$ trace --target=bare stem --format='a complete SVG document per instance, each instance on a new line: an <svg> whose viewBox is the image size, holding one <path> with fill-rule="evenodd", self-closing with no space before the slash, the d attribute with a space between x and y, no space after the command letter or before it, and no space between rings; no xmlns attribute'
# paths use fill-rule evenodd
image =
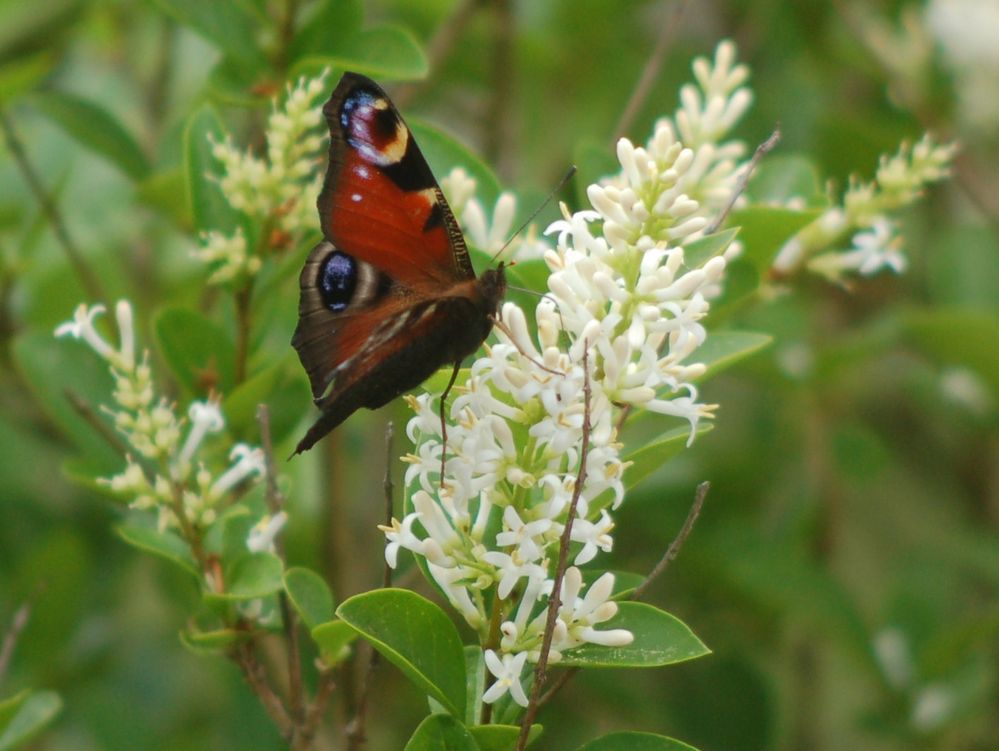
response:
<svg viewBox="0 0 999 751"><path fill-rule="evenodd" d="M273 690L267 678L265 671L256 658L252 643L240 645L230 654L240 667L247 682L260 700L265 710L278 727L284 739L291 739L294 732L294 724L283 703Z"/></svg>
<svg viewBox="0 0 999 751"><path fill-rule="evenodd" d="M247 373L247 363L249 355L249 344L251 329L251 314L252 282L248 282L245 286L238 290L235 295L237 334L235 358L235 384L240 384L245 380Z"/></svg>
<svg viewBox="0 0 999 751"><path fill-rule="evenodd" d="M21 173L38 202L56 237L81 283L88 297L95 301L107 301L103 288L97 276L89 266L76 244L70 236L63 217L56 204L28 156L12 122L4 109L0 106L0 128L9 149Z"/></svg>
<svg viewBox="0 0 999 751"><path fill-rule="evenodd" d="M18 608L0 644L0 684L2 684L11 660L18 639L29 621L32 606L26 602Z"/></svg>
<svg viewBox="0 0 999 751"><path fill-rule="evenodd" d="M531 693L521 726L516 747L516 751L524 751L530 731L538 710L541 688L546 679L548 660L559 609L562 605L560 598L562 584L568 564L568 556L571 539L571 534L579 500L586 480L586 465L588 457L591 430L590 419L591 392L588 364L588 342L584 342L583 359L584 381L584 411L579 469L567 515L566 523L559 543L559 555L552 592L549 599L546 624L539 656L535 669Z"/></svg>
<svg viewBox="0 0 999 751"><path fill-rule="evenodd" d="M722 225L734 206L739 197L745 190L752 175L762 158L776 146L781 137L780 128L778 124L768 138L758 145L749 163L743 172L727 204L703 233L709 235L717 231Z"/></svg>

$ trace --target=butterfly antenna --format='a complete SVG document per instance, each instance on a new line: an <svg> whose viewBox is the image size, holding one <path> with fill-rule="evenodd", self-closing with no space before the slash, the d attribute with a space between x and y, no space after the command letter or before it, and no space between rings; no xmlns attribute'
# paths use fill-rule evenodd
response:
<svg viewBox="0 0 999 751"><path fill-rule="evenodd" d="M524 231L545 207L551 202L554 197L569 181L573 177L577 170L576 165L571 165L556 187L550 192L546 198L531 214L494 255L491 259L492 263L500 256L520 233Z"/></svg>

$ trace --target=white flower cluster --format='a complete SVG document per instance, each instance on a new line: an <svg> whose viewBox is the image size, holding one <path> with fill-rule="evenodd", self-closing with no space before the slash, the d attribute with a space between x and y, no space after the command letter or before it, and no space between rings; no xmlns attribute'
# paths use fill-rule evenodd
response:
<svg viewBox="0 0 999 751"><path fill-rule="evenodd" d="M206 435L223 430L224 419L216 401L192 402L187 415L189 426L184 438L184 421L177 415L175 406L156 396L147 354L136 362L132 307L126 300L118 301L115 309L120 342L116 350L97 331L93 322L104 310L103 306L81 304L74 313L74 320L60 325L54 332L57 337L70 336L84 341L109 364L115 383L113 395L116 408L103 407L140 460L128 456L126 468L119 474L101 481L117 494L131 499L132 508L157 510L160 530L181 525L176 513L182 510L186 521L201 529L215 520L220 503L235 488L246 480L263 477L265 466L262 450L243 444L233 445L229 457L230 464L218 471L210 470L196 457Z"/></svg>
<svg viewBox="0 0 999 751"><path fill-rule="evenodd" d="M450 407L444 478L440 477L443 446L439 416L429 395L408 398L416 413L406 430L415 447L408 457L407 486L414 485L411 513L386 528L386 560L395 567L400 548L424 557L428 571L454 607L479 634L493 681L483 698L491 703L508 692L517 703L527 704L521 680L522 668L539 657L559 545L574 494L578 494L571 563L561 584L561 605L553 634L551 660L582 644L624 645L634 638L627 630L598 628L616 615L613 574L589 575L579 569L613 547L613 512L624 499L623 474L628 464L621 459L617 431L624 409L641 408L688 421L692 441L699 421L715 408L700 402L692 380L705 371L693 358L707 335L699 320L709 311L708 292L720 283L727 263L723 252L689 268L682 245L703 234L713 210L691 196L697 194L717 208L728 202L744 165L735 162L742 145L716 143L748 105L751 96L739 86L747 74L742 66L733 68L734 46L723 42L712 65L701 59L694 64L700 88L686 88L676 123L663 118L644 148L623 139L618 143L619 174L587 190L592 209L569 213L546 230L557 242L545 251L550 293L536 307L537 337L531 334L525 312L511 302L502 307L499 338L470 369ZM460 182L451 192L467 222L474 188ZM586 418L589 423L585 483L577 488ZM483 245L492 248L500 233L485 232ZM694 149L677 139L677 131L694 139ZM495 214L509 211L500 201ZM584 394L591 394L588 414Z"/></svg>
<svg viewBox="0 0 999 751"><path fill-rule="evenodd" d="M789 275L803 267L837 282L850 272L869 277L887 268L899 273L905 270L907 262L901 251L902 239L888 214L917 200L925 186L946 177L956 149L956 144L936 144L928 134L914 145L902 144L897 154L881 156L874 182L852 179L843 198L842 206L833 206L795 235L782 247L773 264L773 270L780 275ZM850 238L851 247L845 250L834 249L846 238Z"/></svg>
<svg viewBox="0 0 999 751"><path fill-rule="evenodd" d="M229 137L213 146L212 153L224 169L218 181L223 194L232 207L261 224L265 232L260 241L270 248L288 247L305 231L316 226L315 205L324 178L320 169L325 138L321 130L322 118L319 101L326 91L327 71L315 78L299 80L294 87L290 87L281 108L274 104L265 129L266 158L236 148ZM242 230L238 228L232 236L215 230L205 234L202 247L193 253L196 257L215 268L208 281L217 284L258 273L261 265L261 258L247 247L247 240Z"/></svg>

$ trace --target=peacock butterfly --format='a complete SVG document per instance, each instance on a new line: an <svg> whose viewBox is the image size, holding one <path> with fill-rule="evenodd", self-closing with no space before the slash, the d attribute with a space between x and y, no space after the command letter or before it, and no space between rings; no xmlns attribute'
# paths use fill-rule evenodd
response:
<svg viewBox="0 0 999 751"><path fill-rule="evenodd" d="M295 454L307 450L361 407L375 409L417 386L446 363L454 363L453 381L461 361L478 349L490 331L507 287L503 264L475 276L461 229L412 134L385 92L369 78L350 72L344 74L323 110L330 132L329 165L317 204L324 239L310 252L300 276L299 320L292 341L311 382L312 394L321 414L296 447Z"/></svg>

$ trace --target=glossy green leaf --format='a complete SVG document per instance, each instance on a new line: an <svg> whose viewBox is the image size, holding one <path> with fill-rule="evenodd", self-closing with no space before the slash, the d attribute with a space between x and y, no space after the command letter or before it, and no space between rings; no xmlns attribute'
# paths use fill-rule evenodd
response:
<svg viewBox="0 0 999 751"><path fill-rule="evenodd" d="M356 629L388 660L394 664L417 686L445 706L455 716L464 716L466 684L463 647L456 628L443 610L432 602L410 591L391 588L373 591L355 596L343 602L337 610L337 615Z"/></svg>
<svg viewBox="0 0 999 751"><path fill-rule="evenodd" d="M770 206L751 206L733 212L728 223L740 228L738 237L744 246L744 252L741 258L750 261L761 276L766 274L781 247L795 234L821 215L821 211L813 209L792 209Z"/></svg>
<svg viewBox="0 0 999 751"><path fill-rule="evenodd" d="M980 309L940 308L934 310L912 311L904 316L903 325L910 340L929 355L947 365L967 367L976 373L990 389L994 398L999 399L999 349L996 345L999 340L999 315L991 311Z"/></svg>
<svg viewBox="0 0 999 751"><path fill-rule="evenodd" d="M408 30L394 26L381 26L359 31L337 43L331 59L339 67L381 79L411 80L426 77L428 70L428 61L420 45Z"/></svg>
<svg viewBox="0 0 999 751"><path fill-rule="evenodd" d="M159 531L155 527L134 522L127 522L116 527L115 531L125 542L147 553L152 554L169 561L177 565L194 576L199 577L198 567L188 545L178 536L174 533L169 531Z"/></svg>
<svg viewBox="0 0 999 751"><path fill-rule="evenodd" d="M422 721L406 745L403 751L480 751L470 732L458 720L447 714L432 714Z"/></svg>
<svg viewBox="0 0 999 751"><path fill-rule="evenodd" d="M463 647L465 662L466 688L465 717L465 723L470 726L476 723L481 715L482 705L482 697L485 685L485 667L482 649L474 644Z"/></svg>
<svg viewBox="0 0 999 751"><path fill-rule="evenodd" d="M8 751L26 743L52 721L62 708L62 701L58 694L52 691L22 691L22 692L0 703L0 751Z"/></svg>
<svg viewBox="0 0 999 751"><path fill-rule="evenodd" d="M257 599L274 593L283 587L283 568L281 560L272 553L263 552L241 556L235 561L226 573L227 591L223 594L217 596L223 599L238 600Z"/></svg>
<svg viewBox="0 0 999 751"><path fill-rule="evenodd" d="M265 58L256 41L258 24L252 15L238 2L207 2L203 0L155 0L156 4L180 24L194 31L228 56L241 61L246 65L259 66Z"/></svg>
<svg viewBox="0 0 999 751"><path fill-rule="evenodd" d="M97 103L69 94L51 91L31 97L36 107L82 146L104 157L133 180L142 180L149 172L149 164L139 145L118 119Z"/></svg>
<svg viewBox="0 0 999 751"><path fill-rule="evenodd" d="M302 567L291 567L284 572L284 588L292 604L307 627L312 629L320 624L332 620L334 607L333 596L328 586L321 576L310 569Z"/></svg>
<svg viewBox="0 0 999 751"><path fill-rule="evenodd" d="M670 614L645 603L633 602L620 602L617 616L597 626L598 630L625 629L632 633L634 639L629 645L610 647L590 644L565 652L559 665L587 667L655 667L677 663L706 655L710 651L683 622Z"/></svg>
<svg viewBox="0 0 999 751"><path fill-rule="evenodd" d="M51 71L55 61L53 55L48 50L33 55L12 60L0 65L0 104L6 105L36 87Z"/></svg>
<svg viewBox="0 0 999 751"><path fill-rule="evenodd" d="M664 736L641 732L627 731L612 733L585 744L577 751L697 751L694 747L680 741Z"/></svg>
<svg viewBox="0 0 999 751"><path fill-rule="evenodd" d="M201 314L184 308L168 308L155 317L154 326L161 354L169 365L172 373L188 392L195 395L206 395L213 390L228 393L234 381L233 365L235 357L235 348L229 335L212 321Z"/></svg>
<svg viewBox="0 0 999 751"><path fill-rule="evenodd" d="M696 360L706 366L706 372L696 380L700 381L705 380L760 351L772 343L773 337L767 334L741 331L711 331L705 341L697 351Z"/></svg>
<svg viewBox="0 0 999 751"><path fill-rule="evenodd" d="M226 629L219 629L212 631L192 631L184 630L179 633L180 642L192 653L200 655L212 655L221 653L251 638L253 634L248 630Z"/></svg>
<svg viewBox="0 0 999 751"><path fill-rule="evenodd" d="M735 238L739 231L737 227L724 230L702 237L689 243L684 246L684 265L688 268L699 268L712 258L724 252Z"/></svg>
<svg viewBox="0 0 999 751"><path fill-rule="evenodd" d="M625 471L624 477L626 488L631 489L662 466L668 461L686 449L690 434L689 427L678 427L663 434L660 438L644 445L625 457L625 460L633 463ZM709 423L703 423L698 426L698 436L702 436L713 429L713 425Z"/></svg>
<svg viewBox="0 0 999 751"><path fill-rule="evenodd" d="M349 645L360 636L357 631L345 622L341 620L333 620L319 625L312 629L311 636L319 648L323 662L328 666L334 666L350 655Z"/></svg>
<svg viewBox="0 0 999 751"><path fill-rule="evenodd" d="M478 747L479 751L514 751L521 727L514 725L496 724L472 726L468 728ZM541 736L543 729L540 724L533 724L529 732L527 744L529 749L534 741Z"/></svg>
<svg viewBox="0 0 999 751"><path fill-rule="evenodd" d="M226 132L215 110L208 105L203 105L192 114L185 129L184 138L184 160L187 188L187 195L195 228L200 232L215 230L227 233L233 232L240 224L240 213L232 208L223 195L216 179L222 168L212 154L213 144L224 142Z"/></svg>
<svg viewBox="0 0 999 751"><path fill-rule="evenodd" d="M269 406L271 435L274 444L280 444L299 423L303 414L312 403L311 392L293 350L289 346L287 354L272 365L251 376L232 390L223 400L222 409L233 432L247 440L259 441L259 424L257 416L259 405L266 402Z"/></svg>

